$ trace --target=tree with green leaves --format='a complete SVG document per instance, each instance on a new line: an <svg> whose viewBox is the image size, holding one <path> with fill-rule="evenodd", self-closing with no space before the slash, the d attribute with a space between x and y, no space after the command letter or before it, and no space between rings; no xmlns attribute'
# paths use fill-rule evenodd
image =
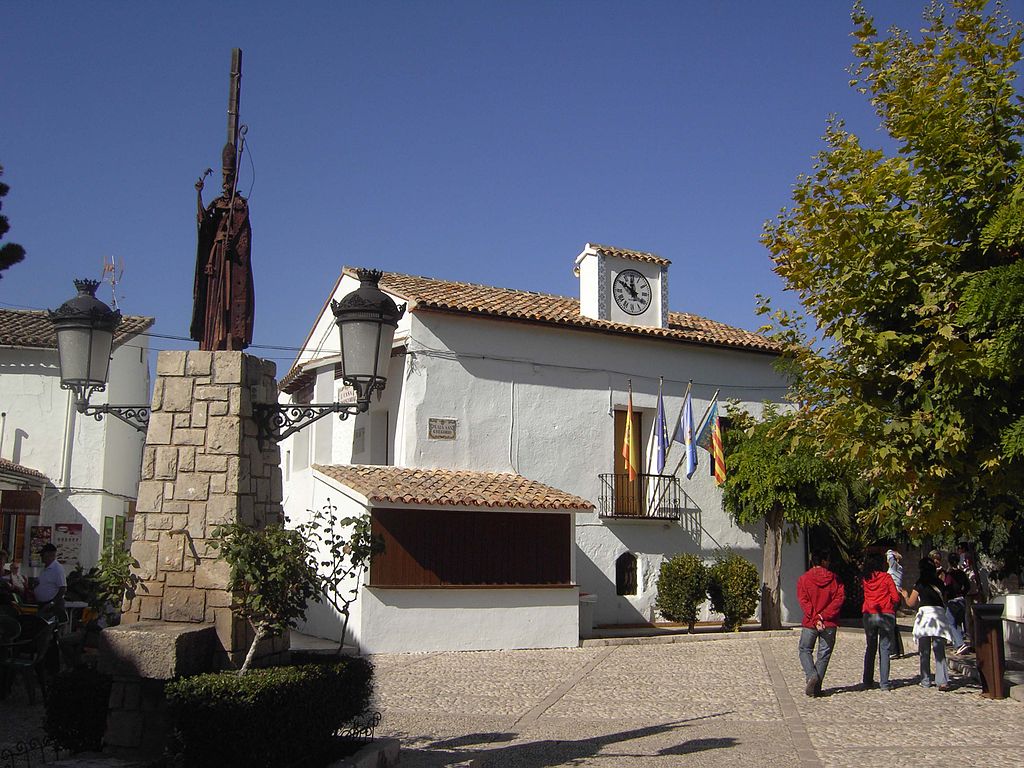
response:
<svg viewBox="0 0 1024 768"><path fill-rule="evenodd" d="M338 654L343 649L350 617L350 610L358 595L362 577L369 567L373 556L382 552L384 547L382 537L372 535L370 515L338 517L338 507L328 499L321 509L311 513L310 520L296 527L301 535L314 546L318 560L318 591L341 615L343 620L339 641Z"/></svg>
<svg viewBox="0 0 1024 768"><path fill-rule="evenodd" d="M782 413L768 403L760 420L741 410L737 403L730 403L731 428L724 433L728 472L723 488L723 507L739 525L764 524L765 537L763 549L761 600L761 622L764 629L781 629L781 605L780 598L782 541L794 541L801 527L826 524L832 519L842 519L848 514L855 495L851 491L853 476L849 464L822 456L810 439L793 439L792 432L797 421L792 414Z"/></svg>
<svg viewBox="0 0 1024 768"><path fill-rule="evenodd" d="M25 251L23 247L15 243L5 243L0 246L0 273L23 260L25 256ZM0 240L4 237L10 228L7 217L0 213ZM2 209L2 199L9 191L9 186L0 181L0 209ZM0 176L3 176L3 166L0 164ZM0 279L2 279L2 274L0 274Z"/></svg>
<svg viewBox="0 0 1024 768"><path fill-rule="evenodd" d="M259 529L237 522L215 527L211 544L230 566L229 587L233 596L232 609L235 615L246 620L254 631L254 637L239 672L241 676L249 670L259 644L264 638L277 635L297 625L298 620L304 619L309 600L319 600L319 586L314 549L299 531L287 529L280 525L270 525Z"/></svg>
<svg viewBox="0 0 1024 768"><path fill-rule="evenodd" d="M971 534L988 525L1007 541L1019 525L1024 476L1024 315L1024 104L1016 85L1024 38L1022 23L984 0L952 0L949 9L935 2L924 11L924 27L916 37L895 28L882 36L859 3L854 7L853 86L870 99L888 141L871 148L833 117L811 171L797 180L791 205L766 225L763 239L787 288L798 294L804 313L776 312L763 300L761 310L772 315L771 331L784 343L803 435L813 435L818 449L833 457L848 457L867 468L864 477L874 489L872 504L860 514L862 521L887 530L905 529L913 535L956 532Z"/></svg>

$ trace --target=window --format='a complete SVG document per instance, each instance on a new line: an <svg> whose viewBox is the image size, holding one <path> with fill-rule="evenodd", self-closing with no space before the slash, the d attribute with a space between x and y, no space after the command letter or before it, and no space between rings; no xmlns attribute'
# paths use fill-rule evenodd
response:
<svg viewBox="0 0 1024 768"><path fill-rule="evenodd" d="M372 559L369 586L417 587L444 586L520 586L569 585L571 581L570 558L572 547L571 516L563 513L517 513L439 510L435 509L413 510L377 509L371 513L372 532L383 539L384 551Z"/></svg>
<svg viewBox="0 0 1024 768"><path fill-rule="evenodd" d="M629 480L626 460L622 452L625 436L625 431L628 411L615 411L614 436L613 451L614 457L615 488L614 515L643 515L646 507L642 483L639 473L633 481ZM639 458L638 470L645 466L643 451L645 441L642 438L642 414L634 408L632 428L638 448Z"/></svg>
<svg viewBox="0 0 1024 768"><path fill-rule="evenodd" d="M635 556L628 552L625 552L616 561L616 594L620 596L634 596L638 593L637 560Z"/></svg>

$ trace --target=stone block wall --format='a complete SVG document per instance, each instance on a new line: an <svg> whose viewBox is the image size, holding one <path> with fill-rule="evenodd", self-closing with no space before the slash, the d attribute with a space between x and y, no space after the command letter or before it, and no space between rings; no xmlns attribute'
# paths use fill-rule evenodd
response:
<svg viewBox="0 0 1024 768"><path fill-rule="evenodd" d="M150 423L145 444L131 551L140 566L135 570L141 582L136 595L126 606L122 621L128 623L148 620L213 624L227 657L221 661L233 665L241 662L252 636L246 623L235 619L230 610L231 596L227 588L229 568L210 545L211 531L219 524L237 521L257 527L283 520L280 451L275 441L260 444L252 414L252 404L277 402L275 364L240 352L168 351L159 352ZM287 637L270 641L260 654L279 653L287 648Z"/></svg>

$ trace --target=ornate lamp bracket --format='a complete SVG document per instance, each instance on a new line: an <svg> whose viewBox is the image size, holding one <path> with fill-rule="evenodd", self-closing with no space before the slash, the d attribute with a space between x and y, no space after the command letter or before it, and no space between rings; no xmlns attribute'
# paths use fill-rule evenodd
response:
<svg viewBox="0 0 1024 768"><path fill-rule="evenodd" d="M365 400L354 403L303 404L253 404L253 417L256 422L260 441L280 441L320 419L332 413L337 413L341 420L368 410L369 400Z"/></svg>
<svg viewBox="0 0 1024 768"><path fill-rule="evenodd" d="M148 427L151 409L150 405L128 405L124 406L112 405L92 405L80 400L76 405L79 412L87 416L93 416L97 421L101 421L104 415L109 414L128 424L140 432L145 433Z"/></svg>

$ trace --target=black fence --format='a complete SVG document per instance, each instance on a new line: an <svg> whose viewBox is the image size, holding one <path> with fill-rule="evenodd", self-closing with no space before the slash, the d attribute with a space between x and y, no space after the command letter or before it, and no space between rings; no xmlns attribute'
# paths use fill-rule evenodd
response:
<svg viewBox="0 0 1024 768"><path fill-rule="evenodd" d="M598 512L601 517L679 519L683 505L684 494L678 479L672 475L640 474L630 481L628 474L603 474L599 476L601 486Z"/></svg>

